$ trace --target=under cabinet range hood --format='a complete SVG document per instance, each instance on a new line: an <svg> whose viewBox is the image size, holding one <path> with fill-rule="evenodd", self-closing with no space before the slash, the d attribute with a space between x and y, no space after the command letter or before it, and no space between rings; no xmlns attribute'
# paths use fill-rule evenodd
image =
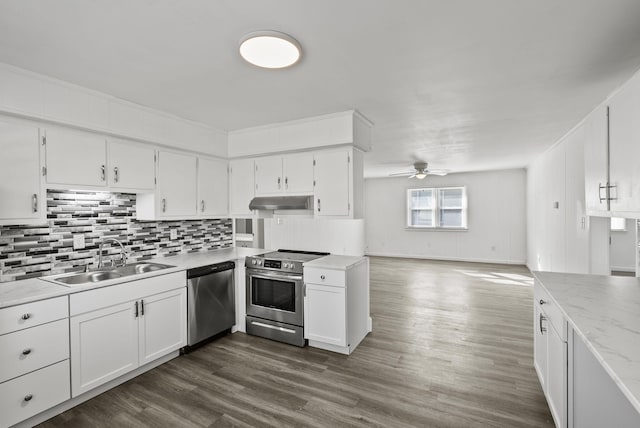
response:
<svg viewBox="0 0 640 428"><path fill-rule="evenodd" d="M252 210L313 210L313 196L274 196L272 197L256 197L251 200L249 207Z"/></svg>

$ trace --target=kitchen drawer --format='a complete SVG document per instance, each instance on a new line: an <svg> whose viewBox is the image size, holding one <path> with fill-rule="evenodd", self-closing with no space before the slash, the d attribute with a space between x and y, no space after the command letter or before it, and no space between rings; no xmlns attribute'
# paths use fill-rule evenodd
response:
<svg viewBox="0 0 640 428"><path fill-rule="evenodd" d="M67 318L54 322L0 336L0 383L8 380L69 358L69 323Z"/></svg>
<svg viewBox="0 0 640 428"><path fill-rule="evenodd" d="M539 306L549 322L553 327L564 342L567 342L567 329L566 322L561 311L554 301L550 297L546 290L536 281L534 284L534 305Z"/></svg>
<svg viewBox="0 0 640 428"><path fill-rule="evenodd" d="M341 287L345 287L345 279L346 275L345 271L320 268L304 268L304 279L305 283L310 283L327 285Z"/></svg>
<svg viewBox="0 0 640 428"><path fill-rule="evenodd" d="M9 426L29 418L69 399L70 399L70 378L69 359L0 384L0 425Z"/></svg>
<svg viewBox="0 0 640 428"><path fill-rule="evenodd" d="M6 308L0 310L0 335L61 319L69 317L68 296L39 301Z"/></svg>

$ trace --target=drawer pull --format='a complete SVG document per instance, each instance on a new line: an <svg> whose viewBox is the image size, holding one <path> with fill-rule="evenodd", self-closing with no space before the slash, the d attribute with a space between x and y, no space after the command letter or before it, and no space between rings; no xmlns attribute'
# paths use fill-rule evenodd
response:
<svg viewBox="0 0 640 428"><path fill-rule="evenodd" d="M21 319L24 320L28 320L31 316L31 314L27 313L26 313L22 315Z"/></svg>
<svg viewBox="0 0 640 428"><path fill-rule="evenodd" d="M33 396L32 394L28 394L24 397L24 401L26 401L27 402L32 400Z"/></svg>
<svg viewBox="0 0 640 428"><path fill-rule="evenodd" d="M539 323L540 333L543 334L544 334L545 330L546 331L548 330L543 326L542 322L546 320L546 317L542 314L540 314L539 317Z"/></svg>
<svg viewBox="0 0 640 428"><path fill-rule="evenodd" d="M27 348L22 351L23 356L24 355L28 355L33 351L29 348Z"/></svg>
<svg viewBox="0 0 640 428"><path fill-rule="evenodd" d="M542 299L540 299L539 302L540 305L543 305L547 303L547 302Z"/></svg>
<svg viewBox="0 0 640 428"><path fill-rule="evenodd" d="M323 280L325 280L325 275L321 275L320 278Z"/></svg>

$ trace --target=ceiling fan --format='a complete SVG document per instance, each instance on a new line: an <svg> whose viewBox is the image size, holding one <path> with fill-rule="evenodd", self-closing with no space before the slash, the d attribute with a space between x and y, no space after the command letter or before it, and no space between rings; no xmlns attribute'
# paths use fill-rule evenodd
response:
<svg viewBox="0 0 640 428"><path fill-rule="evenodd" d="M416 178L422 180L428 175L433 175L444 176L448 174L449 170L443 169L428 169L428 164L425 162L416 162L413 164L414 170L412 171L406 171L406 172L390 174L389 176L406 176L411 179L412 178Z"/></svg>

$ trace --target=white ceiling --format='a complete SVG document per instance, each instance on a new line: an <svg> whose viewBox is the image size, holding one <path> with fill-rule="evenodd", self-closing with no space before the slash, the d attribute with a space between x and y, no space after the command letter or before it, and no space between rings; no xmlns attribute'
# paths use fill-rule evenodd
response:
<svg viewBox="0 0 640 428"><path fill-rule="evenodd" d="M351 109L356 109L375 123L373 149L366 156L366 176L378 176L405 170L417 159L428 161L431 167L463 171L521 167L551 145L640 67L640 1L636 0L375 0L24 0L0 1L0 61L84 86L226 130L231 130ZM238 42L245 33L264 29L286 32L298 39L304 50L302 62L289 70L260 70L243 62L237 54Z"/></svg>

